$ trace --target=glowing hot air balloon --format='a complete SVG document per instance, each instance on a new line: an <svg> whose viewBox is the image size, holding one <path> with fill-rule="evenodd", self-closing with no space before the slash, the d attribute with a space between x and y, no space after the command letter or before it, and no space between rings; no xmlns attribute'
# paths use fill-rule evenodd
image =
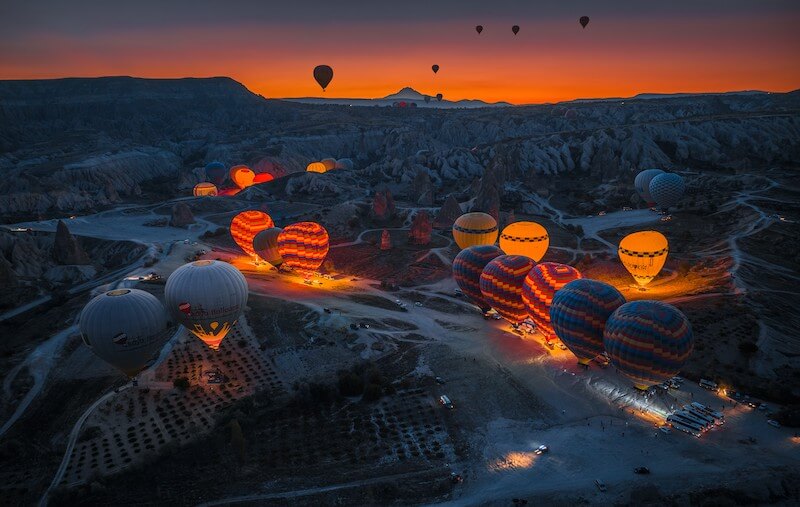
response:
<svg viewBox="0 0 800 507"><path fill-rule="evenodd" d="M484 300L501 316L512 324L519 324L528 317L522 298L522 290L526 275L534 267L535 262L525 256L513 255L501 255L489 262L484 269L480 278L480 287Z"/></svg>
<svg viewBox="0 0 800 507"><path fill-rule="evenodd" d="M282 258L279 251L277 239L283 229L277 227L273 227L268 229L263 230L256 234L253 240L253 249L260 258L274 266L279 266L282 262Z"/></svg>
<svg viewBox="0 0 800 507"><path fill-rule="evenodd" d="M505 254L512 255L523 255L528 257L538 263L545 254L549 246L549 236L545 228L538 223L522 221L512 223L505 227L500 235L499 245Z"/></svg>
<svg viewBox="0 0 800 507"><path fill-rule="evenodd" d="M649 188L650 183L654 177L664 173L661 169L647 169L638 173L634 181L635 190L640 197L646 202L647 206L651 207L655 205L650 193Z"/></svg>
<svg viewBox="0 0 800 507"><path fill-rule="evenodd" d="M481 25L477 25L475 28L477 33L480 34L481 34L483 30L483 26Z"/></svg>
<svg viewBox="0 0 800 507"><path fill-rule="evenodd" d="M434 74L438 73L440 66L435 64L433 65L432 66L432 70L434 73Z"/></svg>
<svg viewBox="0 0 800 507"><path fill-rule="evenodd" d="M461 249L476 245L487 245L494 244L497 238L498 230L497 222L492 216L485 213L477 212L462 214L455 222L452 229L454 240Z"/></svg>
<svg viewBox="0 0 800 507"><path fill-rule="evenodd" d="M531 269L524 280L522 291L522 300L528 315L548 342L555 337L550 318L550 309L553 298L557 291L570 282L581 278L581 274L573 267L564 264L547 262L538 264Z"/></svg>
<svg viewBox="0 0 800 507"><path fill-rule="evenodd" d="M664 173L655 176L649 183L649 192L653 200L659 208L666 210L679 202L683 195L685 190L685 184L683 179L680 175L673 173Z"/></svg>
<svg viewBox="0 0 800 507"><path fill-rule="evenodd" d="M236 243L244 252L252 257L256 257L256 253L253 247L253 238L260 232L274 227L274 223L272 219L268 214L261 211L253 210L238 213L231 222L230 231L231 235Z"/></svg>
<svg viewBox="0 0 800 507"><path fill-rule="evenodd" d="M227 175L227 171L224 165L221 162L215 161L206 165L205 170L206 176L209 181L217 185L221 185L225 180L225 176Z"/></svg>
<svg viewBox="0 0 800 507"><path fill-rule="evenodd" d="M205 182L201 182L196 185L193 189L193 196L216 196L218 193L217 187L213 183Z"/></svg>
<svg viewBox="0 0 800 507"><path fill-rule="evenodd" d="M307 172L320 173L324 173L328 170L325 165L321 162L313 162L308 165L306 170Z"/></svg>
<svg viewBox="0 0 800 507"><path fill-rule="evenodd" d="M582 16L579 18L579 22L584 30L588 24L590 20L588 16Z"/></svg>
<svg viewBox="0 0 800 507"><path fill-rule="evenodd" d="M167 280L165 288L165 299L167 308L174 319L184 326L213 350L217 350L221 342L236 323L245 308L248 296L248 286L245 278L235 267L222 261L200 260L182 266L173 272Z"/></svg>
<svg viewBox="0 0 800 507"><path fill-rule="evenodd" d="M260 173L256 174L253 180L253 184L263 183L268 182L274 180L274 176L270 173L264 172L265 173Z"/></svg>
<svg viewBox="0 0 800 507"><path fill-rule="evenodd" d="M230 175L231 180L241 189L251 186L255 177L255 173L250 168L245 165L238 165L231 168Z"/></svg>
<svg viewBox="0 0 800 507"><path fill-rule="evenodd" d="M322 264L329 250L329 237L327 231L320 224L313 222L300 222L286 226L277 238L279 252L285 264L290 267L299 270L312 271L318 269Z"/></svg>
<svg viewBox="0 0 800 507"><path fill-rule="evenodd" d="M480 287L480 280L483 270L488 263L495 258L503 254L502 250L494 245L478 245L466 248L459 252L453 261L452 268L453 276L456 282L463 293L485 312L492 306L483 297Z"/></svg>
<svg viewBox="0 0 800 507"><path fill-rule="evenodd" d="M80 330L84 343L99 357L131 378L149 365L158 355L169 335L167 315L163 306L157 298L149 293L138 289L116 289L101 294L92 299L83 309L80 319Z"/></svg>
<svg viewBox="0 0 800 507"><path fill-rule="evenodd" d="M593 279L579 279L570 282L557 291L553 297L550 309L550 321L553 331L566 346L578 358L578 363L586 365L593 359L604 352L603 335L607 320L614 311L626 302L624 296L611 285Z"/></svg>
<svg viewBox="0 0 800 507"><path fill-rule="evenodd" d="M320 161L325 167L326 172L327 171L334 170L336 165L336 159L332 158L325 158Z"/></svg>
<svg viewBox="0 0 800 507"><path fill-rule="evenodd" d="M329 84L333 78L333 70L330 66L326 65L320 65L314 68L313 73L314 78L324 91Z"/></svg>
<svg viewBox="0 0 800 507"><path fill-rule="evenodd" d="M520 28L518 25L514 25L513 27L512 25L512 31L514 35L517 35L520 30Z"/></svg>
<svg viewBox="0 0 800 507"><path fill-rule="evenodd" d="M668 253L668 242L664 235L656 231L640 231L624 237L619 244L618 253L623 264L642 288L649 283L659 274L665 263Z"/></svg>
<svg viewBox="0 0 800 507"><path fill-rule="evenodd" d="M242 190L239 188L227 188L218 191L218 195L221 196L233 196L239 193Z"/></svg>
<svg viewBox="0 0 800 507"><path fill-rule="evenodd" d="M642 300L626 303L613 312L606 323L603 342L611 362L616 368L634 382L635 387L642 390L669 379L678 374L693 350L693 336L690 323L684 314L674 307L663 302Z"/></svg>

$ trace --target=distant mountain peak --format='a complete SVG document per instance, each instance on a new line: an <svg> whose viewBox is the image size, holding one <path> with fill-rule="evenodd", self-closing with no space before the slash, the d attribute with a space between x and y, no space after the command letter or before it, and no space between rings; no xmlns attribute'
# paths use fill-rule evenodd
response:
<svg viewBox="0 0 800 507"><path fill-rule="evenodd" d="M404 87L396 93L388 95L383 99L396 99L419 100L424 100L425 96L419 92L410 87Z"/></svg>

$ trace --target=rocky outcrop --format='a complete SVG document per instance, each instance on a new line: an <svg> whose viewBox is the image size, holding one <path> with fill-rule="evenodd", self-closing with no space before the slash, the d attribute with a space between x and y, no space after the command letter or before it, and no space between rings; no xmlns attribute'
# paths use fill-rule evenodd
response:
<svg viewBox="0 0 800 507"><path fill-rule="evenodd" d="M432 225L430 217L426 210L418 211L413 218L409 234L409 242L418 245L426 245L430 243L432 231Z"/></svg>
<svg viewBox="0 0 800 507"><path fill-rule="evenodd" d="M54 285L72 285L85 282L94 278L97 274L96 269L90 265L65 265L61 266L54 266L50 268L43 274L43 278Z"/></svg>
<svg viewBox="0 0 800 507"><path fill-rule="evenodd" d="M173 205L171 215L169 222L169 225L173 227L185 227L196 222L189 206L183 202L179 202Z"/></svg>
<svg viewBox="0 0 800 507"><path fill-rule="evenodd" d="M380 249L383 251L390 250L392 247L391 235L387 229L384 229L381 234Z"/></svg>
<svg viewBox="0 0 800 507"><path fill-rule="evenodd" d="M15 287L18 283L18 279L16 274L13 269L13 267L9 261L0 252L0 286L7 287Z"/></svg>
<svg viewBox="0 0 800 507"><path fill-rule="evenodd" d="M482 178L480 188L476 197L475 202L471 209L474 212L483 212L489 214L499 222L500 192L493 172L489 172Z"/></svg>
<svg viewBox="0 0 800 507"><path fill-rule="evenodd" d="M416 203L425 206L432 206L434 202L435 191L429 174L427 170L419 170L411 184L410 189L410 199L416 200Z"/></svg>
<svg viewBox="0 0 800 507"><path fill-rule="evenodd" d="M438 229L451 229L455 221L463 212L460 205L453 195L451 194L446 199L436 216L433 226Z"/></svg>
<svg viewBox="0 0 800 507"><path fill-rule="evenodd" d="M52 258L57 264L64 265L84 265L90 263L89 257L81 246L77 239L72 235L64 222L59 220L57 226L52 252Z"/></svg>
<svg viewBox="0 0 800 507"><path fill-rule="evenodd" d="M376 192L372 203L371 212L374 219L381 221L385 221L391 219L395 213L395 204L391 193L387 188Z"/></svg>

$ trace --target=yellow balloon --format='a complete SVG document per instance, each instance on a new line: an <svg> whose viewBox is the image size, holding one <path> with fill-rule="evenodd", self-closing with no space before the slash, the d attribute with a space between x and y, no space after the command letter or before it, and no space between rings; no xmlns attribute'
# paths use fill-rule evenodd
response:
<svg viewBox="0 0 800 507"><path fill-rule="evenodd" d="M520 255L525 256L537 262L541 260L545 254L549 246L549 236L545 228L538 223L526 221L521 221L510 224L504 228L500 235L499 245L505 254L510 255Z"/></svg>
<svg viewBox="0 0 800 507"><path fill-rule="evenodd" d="M665 263L668 253L668 241L664 235L656 231L641 231L627 235L620 241L618 252L622 263L631 274L639 285L643 287L649 283L659 274Z"/></svg>
<svg viewBox="0 0 800 507"><path fill-rule="evenodd" d="M321 162L311 162L307 167L307 172L323 173L327 172L328 169L327 169L326 165Z"/></svg>
<svg viewBox="0 0 800 507"><path fill-rule="evenodd" d="M453 236L458 246L462 249L472 246L481 245L491 245L495 243L498 233L498 228L496 220L490 215L480 212L474 212L462 215L456 220L453 226Z"/></svg>

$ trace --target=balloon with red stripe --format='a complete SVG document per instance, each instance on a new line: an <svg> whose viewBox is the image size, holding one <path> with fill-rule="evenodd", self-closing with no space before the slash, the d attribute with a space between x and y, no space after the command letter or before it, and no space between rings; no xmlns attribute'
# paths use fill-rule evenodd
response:
<svg viewBox="0 0 800 507"><path fill-rule="evenodd" d="M319 268L327 255L329 248L329 236L325 228L316 222L300 222L286 226L278 236L278 250L283 260L284 265L300 270L312 271Z"/></svg>
<svg viewBox="0 0 800 507"><path fill-rule="evenodd" d="M621 372L633 381L637 389L644 389L669 379L678 374L693 350L694 340L690 322L685 315L673 306L659 301L642 300L627 303L619 307L609 318L604 331L603 342L611 362Z"/></svg>
<svg viewBox="0 0 800 507"><path fill-rule="evenodd" d="M498 247L494 245L479 245L465 248L455 257L452 267L453 276L456 282L463 293L485 312L492 306L484 299L480 287L480 280L482 271L490 261L503 254L502 250Z"/></svg>
<svg viewBox="0 0 800 507"><path fill-rule="evenodd" d="M583 278L569 282L554 294L550 310L550 316L552 329L565 345L578 359L578 363L586 365L593 359L604 352L603 335L606 323L612 313L627 301L614 286L595 280Z"/></svg>
<svg viewBox="0 0 800 507"><path fill-rule="evenodd" d="M519 324L528 317L521 297L523 283L527 274L536 263L528 257L517 255L501 255L489 262L484 269L480 278L480 288L484 299L502 317L512 324Z"/></svg>
<svg viewBox="0 0 800 507"><path fill-rule="evenodd" d="M253 239L261 231L274 227L274 223L272 219L268 214L261 211L253 210L249 210L240 213L234 217L231 223L230 232L234 240L237 244L244 252L253 257L257 255L253 247Z"/></svg>
<svg viewBox="0 0 800 507"><path fill-rule="evenodd" d="M550 319L550 309L555 293L568 283L582 277L579 271L568 265L550 262L545 262L537 265L528 273L524 281L522 291L522 300L525 306L527 313L547 340L551 340L555 336Z"/></svg>

